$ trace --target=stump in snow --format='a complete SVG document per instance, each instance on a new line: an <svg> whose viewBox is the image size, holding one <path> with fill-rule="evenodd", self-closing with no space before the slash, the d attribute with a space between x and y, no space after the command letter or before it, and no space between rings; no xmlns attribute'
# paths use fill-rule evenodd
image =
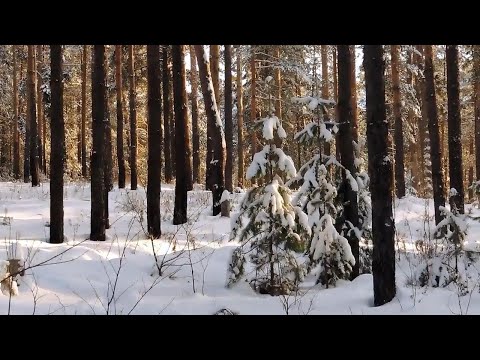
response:
<svg viewBox="0 0 480 360"><path fill-rule="evenodd" d="M221 209L221 216L224 217L230 217L230 194L228 190L224 190L220 201Z"/></svg>

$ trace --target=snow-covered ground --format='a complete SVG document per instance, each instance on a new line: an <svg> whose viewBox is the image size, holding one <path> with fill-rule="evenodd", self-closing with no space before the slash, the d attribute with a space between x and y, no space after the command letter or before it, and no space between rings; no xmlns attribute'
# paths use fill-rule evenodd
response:
<svg viewBox="0 0 480 360"><path fill-rule="evenodd" d="M49 183L33 189L29 184L5 182L0 184L0 260L6 260L13 243L17 251L25 260L28 269L23 277L19 277L19 295L11 298L0 293L0 314L212 314L224 308L239 314L360 314L480 314L480 296L479 292L480 272L470 270L469 293L461 297L455 286L439 288L411 286L412 280L423 257L419 252L425 229L433 228L433 202L408 196L395 204L397 244L401 251L397 251L397 297L390 303L377 308L373 307L373 280L370 274L362 275L352 282L341 281L336 288L323 289L310 278L303 284L297 295L273 297L254 293L245 282L228 289L225 286L229 260L236 243L229 242L230 219L210 216L211 194L201 190L189 192L188 198L190 223L179 226L172 225L174 191L172 186L164 185L161 194L162 238L152 242L145 236L146 222L145 190L141 188L137 191L115 189L109 195L111 228L107 231L108 241L99 243L86 240L90 229L90 184L73 183L65 187L65 228L66 242L58 245L49 244ZM479 246L480 222L469 218L466 248L474 250ZM480 211L467 204L467 213L474 217L480 216ZM238 206L242 194L233 194L233 207Z"/></svg>

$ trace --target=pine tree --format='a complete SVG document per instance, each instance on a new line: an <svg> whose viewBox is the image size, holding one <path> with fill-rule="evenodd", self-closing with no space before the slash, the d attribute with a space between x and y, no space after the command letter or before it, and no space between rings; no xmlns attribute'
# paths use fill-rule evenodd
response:
<svg viewBox="0 0 480 360"><path fill-rule="evenodd" d="M62 45L50 45L51 57L51 143L50 166L50 186L52 190L50 193L50 243L62 243L64 239L64 210L63 206L64 168L65 138L63 108L63 77L62 54Z"/></svg>
<svg viewBox="0 0 480 360"><path fill-rule="evenodd" d="M115 70L116 92L116 104L117 126L117 151L118 173L118 186L120 189L125 188L125 164L123 142L123 126L124 120L123 113L122 94L123 90L122 73L122 45L115 45Z"/></svg>
<svg viewBox="0 0 480 360"><path fill-rule="evenodd" d="M128 45L128 51L129 55L128 62L128 68L130 85L129 92L130 121L130 158L131 184L131 190L137 190L137 128L136 105L136 95L135 76L134 53L134 45Z"/></svg>
<svg viewBox="0 0 480 360"><path fill-rule="evenodd" d="M287 294L296 289L304 274L304 268L297 257L298 253L303 252L305 248L305 238L311 234L307 216L300 207L292 205L290 191L284 184L280 175L284 173L287 178L295 177L296 172L293 162L290 156L285 155L281 148L277 148L275 144L276 137L286 138L286 134L279 119L274 114L260 120L259 124L263 124L263 137L267 143L262 150L256 153L246 173L247 180L257 177L265 177L264 185L254 187L247 192L241 204L240 210L232 224L231 240L237 239L241 244L233 253L229 268L229 287L243 278L250 283L254 290L264 294L276 295ZM251 274L249 266L254 267L255 271Z"/></svg>
<svg viewBox="0 0 480 360"><path fill-rule="evenodd" d="M229 192L233 192L233 125L232 102L232 64L231 45L225 45L225 51L224 55L225 59L225 104L224 108L225 116L225 127L226 149L225 180L225 187Z"/></svg>
<svg viewBox="0 0 480 360"><path fill-rule="evenodd" d="M148 167L147 200L147 225L149 234L154 238L159 238L161 234L160 204L161 178L161 116L162 110L161 105L162 101L160 87L161 80L160 47L159 45L147 45L147 61L148 83Z"/></svg>

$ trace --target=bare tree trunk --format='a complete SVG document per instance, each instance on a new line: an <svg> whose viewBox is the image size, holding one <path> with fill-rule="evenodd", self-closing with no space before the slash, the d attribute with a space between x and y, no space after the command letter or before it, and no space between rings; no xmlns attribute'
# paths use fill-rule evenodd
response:
<svg viewBox="0 0 480 360"><path fill-rule="evenodd" d="M384 161L388 158L390 146L385 104L385 81L384 74L385 70L382 45L364 45L364 60L366 91L367 113L367 134L371 198L372 196L372 221L373 253L372 264L374 295L374 306L380 306L391 301L395 296L396 292L395 279L395 249L394 245L395 229L395 223L392 210L393 194L393 170L391 161Z"/></svg>
<svg viewBox="0 0 480 360"><path fill-rule="evenodd" d="M120 189L125 188L125 164L123 142L123 127L124 121L123 117L122 94L123 90L122 73L122 45L115 45L115 57L116 99L116 106L117 128L117 151L118 173L118 185Z"/></svg>
<svg viewBox="0 0 480 360"><path fill-rule="evenodd" d="M255 55L255 45L251 45L251 58L250 62L251 80L251 104L250 108L251 136L251 153L252 158L256 154L257 150L257 140L255 128L255 122L257 117L256 98L256 78ZM254 177L251 180L252 185L254 185L256 181Z"/></svg>
<svg viewBox="0 0 480 360"><path fill-rule="evenodd" d="M405 196L405 184L404 161L403 127L403 122L401 112L401 102L400 83L399 68L398 49L398 45L391 45L391 61L392 81L393 103L393 110L395 125L394 137L395 141L395 180L397 197L401 198Z"/></svg>
<svg viewBox="0 0 480 360"><path fill-rule="evenodd" d="M211 133L216 140L213 144L212 169L209 186L212 190L213 202L213 216L219 214L221 210L220 200L224 189L224 168L225 144L225 139L223 127L218 110L214 95L212 90L213 88L208 62L205 57L205 52L202 45L195 45L195 49L199 68L199 74L207 118L207 125L210 129Z"/></svg>
<svg viewBox="0 0 480 360"><path fill-rule="evenodd" d="M171 134L171 128L170 123L173 121L171 117L170 96L169 70L168 67L169 60L168 59L168 45L164 45L163 50L162 78L163 101L164 123L164 153L165 169L164 167L165 175L165 183L172 183L172 160L171 151L172 147Z"/></svg>
<svg viewBox="0 0 480 360"><path fill-rule="evenodd" d="M321 45L321 56L322 78L322 89L321 93L323 99L329 99L329 83L328 64L327 49L327 45ZM329 156L331 152L331 147L330 142L324 142L324 154ZM325 119L327 119L329 115L325 114Z"/></svg>
<svg viewBox="0 0 480 360"><path fill-rule="evenodd" d="M112 152L111 131L110 114L110 110L109 103L110 95L108 83L108 56L109 58L108 50L108 46L105 46L105 67L104 65L105 73L105 100L104 104L105 108L105 112L104 123L105 129L104 136L105 134L104 144L105 148L104 161L104 170L105 192L105 225L106 229L110 229L109 216L109 197L108 193L113 189L113 185Z"/></svg>
<svg viewBox="0 0 480 360"><path fill-rule="evenodd" d="M174 99L176 142L175 144L176 168L175 200L173 224L176 225L182 224L187 222L187 196L189 179L191 180L191 168L188 160L190 156L189 147L190 140L189 136L186 91L185 66L184 60L185 56L183 45L172 45L173 84Z"/></svg>
<svg viewBox="0 0 480 360"><path fill-rule="evenodd" d="M136 129L137 125L136 112L136 98L135 79L134 56L134 45L129 45L128 48L129 53L128 66L129 78L130 82L129 97L130 119L130 134L131 138L130 143L130 158L131 180L131 190L137 190L137 134Z"/></svg>
<svg viewBox="0 0 480 360"><path fill-rule="evenodd" d="M432 45L425 45L425 98L428 115L428 123L430 139L430 145L432 169L432 180L434 201L435 213L435 221L437 225L445 217L440 211L439 206L445 206L444 189L442 166L442 155L440 151L439 131L438 122L438 115L435 90L433 56Z"/></svg>
<svg viewBox="0 0 480 360"><path fill-rule="evenodd" d="M37 45L36 48L37 56L36 67L37 67L36 71L37 84L36 82L37 109L38 125L37 129L38 133L38 148L39 168L43 170L44 155L43 146L45 134L43 134L43 98L41 89L43 80L42 77L43 58L42 45Z"/></svg>
<svg viewBox="0 0 480 360"><path fill-rule="evenodd" d="M17 56L16 58L17 50L17 46L13 44L13 50L12 48L13 56L13 98L14 118L13 127L14 133L13 146L14 144L13 155L13 172L15 179L20 179L20 157L19 138L18 123L19 119L18 98L18 93L17 70Z"/></svg>
<svg viewBox="0 0 480 360"><path fill-rule="evenodd" d="M356 79L356 54L355 45L349 45L349 49L351 53L351 65L350 69L351 73L351 96L350 101L351 99L352 119L352 123L353 127L352 128L354 141L358 142L358 115L357 102Z"/></svg>
<svg viewBox="0 0 480 360"><path fill-rule="evenodd" d="M461 120L460 107L458 51L457 45L446 45L446 52L447 78L448 108L448 137L450 188L456 189L456 195L450 198L450 206L455 205L459 213L464 214L464 200L463 177L462 151L461 132Z"/></svg>
<svg viewBox="0 0 480 360"><path fill-rule="evenodd" d="M147 45L148 99L148 172L147 195L147 223L149 235L155 238L159 238L161 234L160 202L161 180L161 120L162 106L161 91L160 86L161 82L160 45Z"/></svg>
<svg viewBox="0 0 480 360"><path fill-rule="evenodd" d="M333 92L334 100L337 104L338 100L338 82L337 77L338 79L337 62L337 51L336 46L332 46L333 60ZM335 141L336 154L335 155L337 160L340 161L340 150L338 132ZM336 106L335 109L335 119L338 120L338 106Z"/></svg>
<svg viewBox="0 0 480 360"><path fill-rule="evenodd" d="M477 181L480 180L480 45L474 45L473 48L474 68L473 66L474 86L474 102L475 132L475 178Z"/></svg>
<svg viewBox="0 0 480 360"><path fill-rule="evenodd" d="M51 144L50 167L50 183L51 189L56 189L50 192L50 243L62 243L64 239L64 224L63 191L64 183L63 179L64 173L65 139L63 108L63 84L62 45L50 45L51 59Z"/></svg>
<svg viewBox="0 0 480 360"><path fill-rule="evenodd" d="M81 69L82 75L82 92L81 96L82 106L82 113L81 118L82 116L81 131L81 146L82 156L81 160L82 166L82 177L85 178L87 177L87 164L86 141L86 114L87 110L86 95L87 70L87 59L88 45L84 45L83 48Z"/></svg>
<svg viewBox="0 0 480 360"><path fill-rule="evenodd" d="M353 144L354 138L354 117L352 111L352 73L351 69L352 65L352 52L348 45L337 45L338 55L338 112L340 125L339 126L339 145L342 165L354 176L355 175L354 154ZM346 171L343 171L344 193L345 206L344 207L344 214L345 222L349 221L354 227L358 227L358 215L357 194L351 187L349 180L348 182ZM351 248L355 261L351 275L351 279L356 278L359 274L359 240L354 233L354 231L348 231L346 236Z"/></svg>
<svg viewBox="0 0 480 360"><path fill-rule="evenodd" d="M190 45L189 48L191 68L190 77L191 75L191 93L192 115L192 132L193 154L193 167L192 171L194 183L200 183L200 142L198 124L198 78L197 63L196 58L195 51L192 45Z"/></svg>
<svg viewBox="0 0 480 360"><path fill-rule="evenodd" d="M225 187L229 192L233 192L233 126L232 103L232 68L231 45L224 45L225 49L225 94L224 92L225 100L225 104L224 108L225 114L225 127L226 149L225 181Z"/></svg>
<svg viewBox="0 0 480 360"><path fill-rule="evenodd" d="M220 107L220 98L219 75L219 69L220 49L220 45L210 45L210 69L212 80L215 97L218 110Z"/></svg>
<svg viewBox="0 0 480 360"><path fill-rule="evenodd" d="M32 186L40 186L39 175L38 141L37 127L36 104L35 73L35 49L34 45L28 45L28 65L27 88L27 107L29 115L30 129L30 137L29 146L30 150L29 154L30 160L30 172L32 179Z"/></svg>
<svg viewBox="0 0 480 360"><path fill-rule="evenodd" d="M95 241L105 241L105 230L106 226L105 211L105 195L106 191L105 186L104 175L105 127L104 123L105 115L105 102L106 98L105 93L105 45L94 45L93 50L92 89L92 125L93 143L91 159L91 229L90 240Z"/></svg>
<svg viewBox="0 0 480 360"><path fill-rule="evenodd" d="M236 54L237 56L236 80L237 100L237 146L238 168L237 182L239 187L243 188L244 182L244 156L243 133L243 95L242 72L242 62L240 46L238 46Z"/></svg>

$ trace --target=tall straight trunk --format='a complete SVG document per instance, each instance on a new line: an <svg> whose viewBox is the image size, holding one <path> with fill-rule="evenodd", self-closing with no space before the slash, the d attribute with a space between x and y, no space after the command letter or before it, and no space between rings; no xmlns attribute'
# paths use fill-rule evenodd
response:
<svg viewBox="0 0 480 360"><path fill-rule="evenodd" d="M338 85L337 56L337 51L336 46L332 46L333 60L333 97L335 102L337 103L338 101ZM338 138L338 133L335 138L335 145L336 153L335 155L338 161L340 161L340 148ZM335 118L337 121L338 117L338 106L336 106L335 109Z"/></svg>
<svg viewBox="0 0 480 360"><path fill-rule="evenodd" d="M148 114L148 172L147 195L147 225L149 235L155 238L159 238L161 234L160 203L161 179L161 123L162 103L160 86L161 82L160 45L147 45L147 58Z"/></svg>
<svg viewBox="0 0 480 360"><path fill-rule="evenodd" d="M474 63L473 67L474 87L474 115L475 148L475 179L480 181L480 45L473 45L473 57Z"/></svg>
<svg viewBox="0 0 480 360"><path fill-rule="evenodd" d="M329 83L328 62L327 49L327 45L321 45L321 56L322 78L322 88L321 90L322 98L329 99ZM331 147L330 142L324 142L324 154L329 156L331 152ZM328 120L328 116L325 112L324 116L325 120Z"/></svg>
<svg viewBox="0 0 480 360"><path fill-rule="evenodd" d="M219 45L210 45L210 63L209 68L211 76L214 95L216 101L217 107L219 107L220 101L219 94L220 96L219 85ZM207 126L207 154L205 159L206 161L206 190L214 190L209 187L211 182L212 172L213 167L211 163L213 158L214 147L213 142L216 140L211 132L212 128Z"/></svg>
<svg viewBox="0 0 480 360"><path fill-rule="evenodd" d="M211 133L216 140L213 144L212 169L209 186L212 190L213 204L213 217L220 213L220 201L224 188L224 165L225 139L223 127L218 110L214 95L212 91L213 87L207 59L205 57L205 52L202 45L195 45L195 49L199 70L199 74L207 118L207 125L210 129Z"/></svg>
<svg viewBox="0 0 480 360"><path fill-rule="evenodd" d="M29 158L30 166L30 172L32 180L32 186L39 186L40 183L39 178L39 169L38 146L37 120L36 107L35 70L35 49L34 45L28 45L28 64L27 87L27 109L29 116L28 116L30 124Z"/></svg>
<svg viewBox="0 0 480 360"><path fill-rule="evenodd" d="M451 202L451 206L455 205L460 214L464 214L464 199L463 176L461 126L460 99L459 88L459 75L458 52L457 45L446 45L447 80L448 110L448 138L449 162L450 188L456 189L456 194L450 198Z"/></svg>
<svg viewBox="0 0 480 360"><path fill-rule="evenodd" d="M368 156L370 179L370 186L372 205L372 227L373 249L372 265L374 296L374 305L379 306L391 301L395 296L396 292L395 279L395 224L392 210L393 194L393 169L391 161L384 161L389 155L389 127L386 115L385 98L385 80L384 73L385 69L382 45L364 45L364 59L366 94L367 128ZM394 66L392 55L392 67Z"/></svg>
<svg viewBox="0 0 480 360"><path fill-rule="evenodd" d="M173 86L174 98L175 121L176 141L175 145L176 167L175 200L173 223L175 225L182 224L187 222L187 203L188 179L191 178L191 168L188 170L189 144L190 140L189 137L186 90L184 54L184 45L172 45Z"/></svg>
<svg viewBox="0 0 480 360"><path fill-rule="evenodd" d="M419 174L420 170L418 162L416 158L419 151L418 148L418 142L415 136L416 134L415 130L416 120L413 108L409 106L407 117L407 122L411 130L409 134L409 144L408 148L409 162L409 166L413 180L413 186L416 191L419 191ZM407 85L413 90L413 73L411 67L413 64L413 51L409 49L407 55Z"/></svg>
<svg viewBox="0 0 480 360"><path fill-rule="evenodd" d="M440 145L438 121L438 114L435 90L434 73L433 54L432 45L425 45L425 68L424 72L425 76L425 98L428 116L428 124L430 140L430 149L432 168L432 180L434 201L435 213L435 221L437 225L442 219L443 221L444 216L440 211L440 206L445 206L444 187L442 165L442 155L440 151Z"/></svg>
<svg viewBox="0 0 480 360"><path fill-rule="evenodd" d="M19 139L18 122L19 118L18 99L18 93L17 70L17 56L16 58L17 50L17 46L13 44L13 50L12 48L13 56L13 100L14 116L13 129L14 133L13 144L13 172L15 179L20 179L20 156Z"/></svg>
<svg viewBox="0 0 480 360"><path fill-rule="evenodd" d="M354 153L353 143L354 139L354 117L352 111L352 92L352 53L347 45L337 45L338 57L338 112L340 125L339 126L339 142L341 161L346 170L350 171L351 175L355 176ZM346 172L342 170L344 186L344 198L345 202L344 211L344 215L345 221L349 221L354 227L358 227L358 213L357 194L351 187L350 182L348 181ZM359 271L359 241L353 231L348 231L346 236L351 248L355 260L355 264L352 270L351 279L357 278Z"/></svg>
<svg viewBox="0 0 480 360"><path fill-rule="evenodd" d="M28 183L30 180L30 154L29 156L30 148L30 137L31 139L30 130L30 112L28 109L28 101L26 101L25 118L26 118L25 127L25 132L23 158L24 162L23 163L23 167L24 183ZM23 68L23 62L21 62L20 73L20 81L22 80ZM26 81L28 84L28 58L27 61L27 68ZM18 107L23 110L22 104ZM20 98L20 102L23 100ZM27 97L28 99L28 94Z"/></svg>
<svg viewBox="0 0 480 360"><path fill-rule="evenodd" d="M420 170L419 173L420 194L429 194L426 190L426 182L425 169L427 168L425 162L425 145L427 136L428 118L426 101L425 100L425 79L418 74L416 77L415 89L421 108L421 116L417 118L418 126L418 135L417 158ZM414 62L421 72L423 72L424 66L423 45L417 45L415 54L414 55Z"/></svg>
<svg viewBox="0 0 480 360"><path fill-rule="evenodd" d="M225 59L225 104L224 108L225 114L225 127L226 149L225 181L225 189L231 192L233 191L233 125L232 102L232 64L231 45L224 45L225 49L224 55Z"/></svg>
<svg viewBox="0 0 480 360"><path fill-rule="evenodd" d="M137 190L137 133L136 129L137 125L136 112L136 99L135 78L134 55L134 45L128 45L129 58L128 61L128 69L130 85L129 92L130 123L130 157L131 183L131 190Z"/></svg>
<svg viewBox="0 0 480 360"><path fill-rule="evenodd" d="M105 230L106 226L105 211L105 195L106 191L105 187L104 174L105 128L104 124L105 114L105 102L106 98L105 93L105 45L93 45L92 84L92 132L93 142L91 160L91 229L90 240L97 241L105 241Z"/></svg>
<svg viewBox="0 0 480 360"><path fill-rule="evenodd" d="M176 157L174 151L176 144L176 132L175 127L176 125L174 117L174 106L173 83L173 75L172 73L173 65L169 67L168 77L169 83L169 90L170 88L169 97L169 111L171 115L170 123L170 127L169 132L170 130L171 152L171 161L172 173L176 175Z"/></svg>
<svg viewBox="0 0 480 360"><path fill-rule="evenodd" d="M36 76L37 80L36 84L37 108L38 125L37 129L38 135L38 150L39 166L43 171L44 153L43 148L43 144L45 140L46 134L43 134L43 107L42 84L43 80L41 75L43 64L43 56L42 45L37 45L36 48L37 55L36 68Z"/></svg>
<svg viewBox="0 0 480 360"><path fill-rule="evenodd" d="M51 124L50 129L51 133L50 178L50 184L51 188L56 190L50 192L50 243L62 243L64 239L64 222L63 191L64 183L63 179L64 173L65 139L63 107L63 84L62 45L50 45L51 71Z"/></svg>
<svg viewBox="0 0 480 360"><path fill-rule="evenodd" d="M115 69L116 91L116 106L117 128L117 151L118 173L118 188L125 188L125 161L124 157L123 124L124 124L122 100L123 96L122 67L122 45L115 45Z"/></svg>
<svg viewBox="0 0 480 360"><path fill-rule="evenodd" d="M276 66L274 70L275 83L276 87L275 106L275 113L278 118L282 120L282 109L281 105L282 97L282 84L281 71L280 66ZM280 62L280 45L276 45L274 48L274 54L277 61L278 62Z"/></svg>
<svg viewBox="0 0 480 360"><path fill-rule="evenodd" d="M395 177L396 193L398 198L401 198L405 196L405 183L404 160L403 125L401 110L401 100L400 85L398 45L391 45L391 63L392 81L393 103L393 110L395 129L394 133L395 145Z"/></svg>
<svg viewBox="0 0 480 360"><path fill-rule="evenodd" d="M81 149L82 155L81 159L82 169L82 177L85 178L87 177L87 165L86 142L86 122L87 104L86 93L87 71L87 59L88 45L84 45L83 48L81 68L82 76L81 103L82 101L81 128Z"/></svg>
<svg viewBox="0 0 480 360"><path fill-rule="evenodd" d="M190 74L191 90L192 118L192 124L193 162L192 174L194 183L200 183L200 141L198 123L198 78L197 63L196 59L195 50L191 44L189 47L191 70Z"/></svg>
<svg viewBox="0 0 480 360"><path fill-rule="evenodd" d="M236 73L237 109L237 149L238 167L238 171L237 180L238 186L243 188L244 180L244 161L243 128L243 95L242 72L242 64L241 51L240 46L237 46L236 56L237 56L236 66L237 64Z"/></svg>
<svg viewBox="0 0 480 360"><path fill-rule="evenodd" d="M349 49L351 53L351 61L350 65L351 77L351 84L350 82L351 90L351 99L350 97L351 102L352 114L353 135L354 141L358 142L358 113L357 102L356 79L356 54L355 45L349 45Z"/></svg>
<svg viewBox="0 0 480 360"><path fill-rule="evenodd" d="M251 83L251 93L250 100L251 98L250 115L250 120L251 124L249 128L251 129L251 157L253 158L257 151L257 140L255 128L255 122L257 117L256 96L256 82L255 49L255 45L251 45L251 57L250 61ZM251 181L252 186L256 181L254 177Z"/></svg>
<svg viewBox="0 0 480 360"><path fill-rule="evenodd" d="M220 98L219 75L219 71L220 49L220 45L210 45L210 69L212 80L215 97L218 109L220 108Z"/></svg>
<svg viewBox="0 0 480 360"><path fill-rule="evenodd" d="M113 178L112 155L111 129L110 118L110 112L109 101L110 95L108 83L108 47L105 47L105 100L104 104L105 108L105 115L104 119L105 135L104 143L105 147L104 162L104 171L105 193L105 223L106 229L110 229L109 216L109 197L108 193L113 189Z"/></svg>
<svg viewBox="0 0 480 360"><path fill-rule="evenodd" d="M473 165L472 161L474 154L474 140L473 136L470 137L469 146L470 164L468 172L468 184L469 188L468 192L469 200L472 201L474 197L473 190L470 186L473 182L474 178Z"/></svg>
<svg viewBox="0 0 480 360"><path fill-rule="evenodd" d="M170 96L169 70L168 67L169 60L168 59L168 46L164 44L163 51L162 74L163 105L164 119L164 143L165 179L166 183L172 183L172 158L171 153L172 146L170 128L171 119Z"/></svg>

